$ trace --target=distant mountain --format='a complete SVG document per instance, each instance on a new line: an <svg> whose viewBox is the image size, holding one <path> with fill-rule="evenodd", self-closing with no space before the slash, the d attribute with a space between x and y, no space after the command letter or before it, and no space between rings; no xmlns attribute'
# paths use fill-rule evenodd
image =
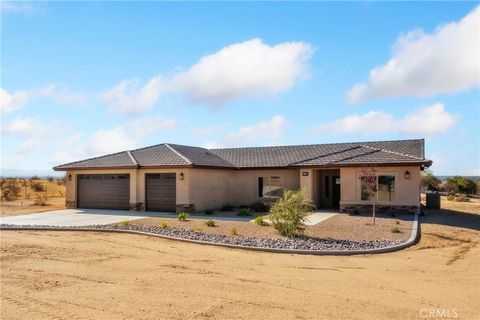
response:
<svg viewBox="0 0 480 320"><path fill-rule="evenodd" d="M0 177L17 177L28 178L36 175L37 176L42 178L49 177L62 177L64 176L64 172L57 172L50 169L41 170L33 169L29 170L15 169L6 169L2 168L1 170L0 168Z"/></svg>

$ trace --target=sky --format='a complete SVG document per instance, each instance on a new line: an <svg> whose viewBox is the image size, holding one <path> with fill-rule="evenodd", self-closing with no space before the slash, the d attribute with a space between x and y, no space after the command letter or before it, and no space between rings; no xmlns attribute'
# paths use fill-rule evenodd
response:
<svg viewBox="0 0 480 320"><path fill-rule="evenodd" d="M1 172L12 170L49 170L56 165L95 156L167 142L212 148L408 139L425 138L426 157L433 160L432 171L438 175L480 175L480 8L476 2L248 2L5 2L1 3L0 94L1 120Z"/></svg>

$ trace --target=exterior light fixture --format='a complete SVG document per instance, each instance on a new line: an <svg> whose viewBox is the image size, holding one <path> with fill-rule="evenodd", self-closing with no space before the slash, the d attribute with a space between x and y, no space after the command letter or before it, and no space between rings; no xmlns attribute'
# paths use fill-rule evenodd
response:
<svg viewBox="0 0 480 320"><path fill-rule="evenodd" d="M410 172L407 170L405 173L405 179L408 179L406 180L410 179Z"/></svg>
<svg viewBox="0 0 480 320"><path fill-rule="evenodd" d="M184 174L182 171L179 176L179 180L184 180Z"/></svg>
<svg viewBox="0 0 480 320"><path fill-rule="evenodd" d="M68 180L71 181L72 180L72 176L70 173L68 176Z"/></svg>

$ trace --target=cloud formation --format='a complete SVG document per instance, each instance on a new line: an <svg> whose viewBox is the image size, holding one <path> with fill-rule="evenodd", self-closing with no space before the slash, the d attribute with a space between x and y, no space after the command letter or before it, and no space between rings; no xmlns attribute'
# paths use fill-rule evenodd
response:
<svg viewBox="0 0 480 320"><path fill-rule="evenodd" d="M5 113L11 113L21 108L29 102L35 99L48 99L56 103L64 105L76 105L85 104L87 100L86 95L81 92L73 92L65 87L55 84L51 84L43 87L44 88L29 90L19 90L12 93L7 92L4 88L0 88L0 112Z"/></svg>
<svg viewBox="0 0 480 320"><path fill-rule="evenodd" d="M480 44L479 29L480 5L458 22L454 22L437 27L433 34L427 34L418 28L397 39L393 47L393 57L384 65L376 67L370 71L368 83L355 84L347 94L347 101L352 104L364 102L380 98L409 96L424 97L447 93L453 93L467 90L480 84Z"/></svg>
<svg viewBox="0 0 480 320"><path fill-rule="evenodd" d="M174 93L179 94L189 101L209 106L215 109L219 108L235 100L247 98L273 96L289 89L297 82L308 78L308 61L313 52L311 45L303 42L288 42L270 46L264 43L259 39L254 39L247 41L230 45L213 54L202 57L198 62L186 70L177 72L170 77L157 76L149 80L144 86L140 86L138 80L126 80L104 94L103 99L108 103L110 112L125 113L141 113L152 107L163 94Z"/></svg>
<svg viewBox="0 0 480 320"><path fill-rule="evenodd" d="M321 124L312 130L318 133L323 132L342 134L350 134L371 135L389 133L398 133L410 135L425 135L440 134L446 132L455 126L458 120L458 116L448 113L442 103L437 103L430 106L424 107L407 114L402 118L396 118L389 114L378 111L371 111L362 115L352 115L327 123Z"/></svg>

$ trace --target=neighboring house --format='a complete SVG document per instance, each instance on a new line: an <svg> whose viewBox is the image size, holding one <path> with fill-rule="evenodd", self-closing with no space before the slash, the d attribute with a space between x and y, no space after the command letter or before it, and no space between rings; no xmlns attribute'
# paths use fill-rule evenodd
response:
<svg viewBox="0 0 480 320"><path fill-rule="evenodd" d="M212 149L171 144L164 144L92 158L55 167L56 171L66 171L66 207L71 208L94 208L160 211L197 211L219 208L226 204L235 205L247 205L257 201L271 201L280 197L285 189L305 189L318 208L339 208L343 211L361 207L371 204L361 180L362 167L374 165L378 176L378 190L376 203L380 206L417 212L420 205L420 171L433 163L424 157L424 140L409 140L326 144L264 147Z"/></svg>

